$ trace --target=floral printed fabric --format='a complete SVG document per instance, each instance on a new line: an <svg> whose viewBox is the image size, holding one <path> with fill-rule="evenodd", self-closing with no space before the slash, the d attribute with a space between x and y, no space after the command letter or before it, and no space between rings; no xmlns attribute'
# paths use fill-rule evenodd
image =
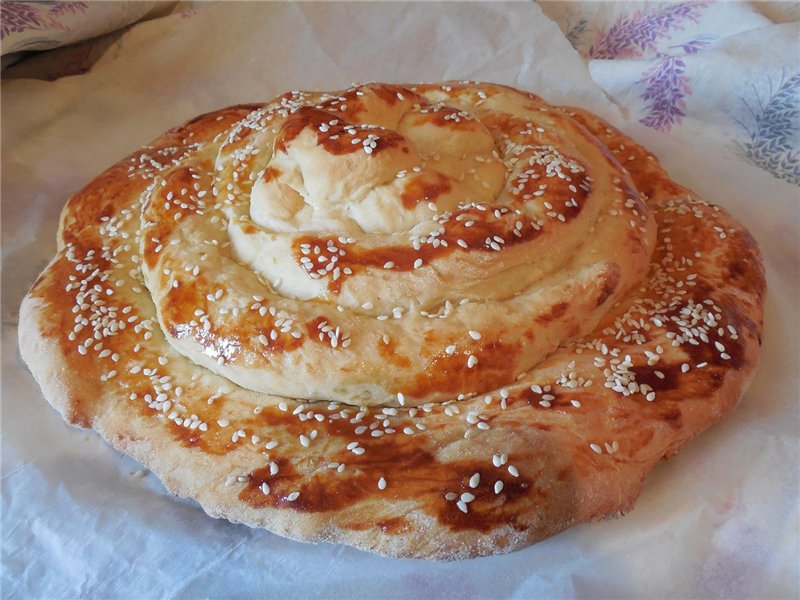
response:
<svg viewBox="0 0 800 600"><path fill-rule="evenodd" d="M541 2L542 10L557 23L573 46L587 62L593 79L638 123L653 130L678 136L701 125L711 125L719 136L727 139L725 149L780 178L800 186L800 65L797 48L800 14L797 4L715 2L710 0L688 0L675 2Z"/></svg>
<svg viewBox="0 0 800 600"><path fill-rule="evenodd" d="M133 1L119 2L53 1L31 1L3 0L0 4L0 37L3 55L28 50L43 50L68 44L105 34L135 22L165 5L175 3Z"/></svg>
<svg viewBox="0 0 800 600"><path fill-rule="evenodd" d="M87 2L59 2L35 4L26 2L1 2L0 7L0 39L4 40L12 34L20 34L33 31L45 31L49 30L66 31L68 27L60 20L64 15L84 13L88 7Z"/></svg>

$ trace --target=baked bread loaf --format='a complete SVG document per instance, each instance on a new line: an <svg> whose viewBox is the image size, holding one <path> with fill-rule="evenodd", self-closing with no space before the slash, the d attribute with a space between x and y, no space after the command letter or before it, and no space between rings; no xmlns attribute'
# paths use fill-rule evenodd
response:
<svg viewBox="0 0 800 600"><path fill-rule="evenodd" d="M178 496L194 498L208 513L305 541L338 541L391 556L456 559L514 550L575 524L630 510L649 469L735 407L757 364L765 289L763 266L755 240L730 215L670 180L653 155L588 111L551 106L535 95L488 83L447 83L409 86L370 84L332 93L289 92L266 104L235 106L197 117L115 165L69 200L62 214L57 255L36 282L20 308L20 349L45 395L69 423L94 430L150 469Z"/></svg>

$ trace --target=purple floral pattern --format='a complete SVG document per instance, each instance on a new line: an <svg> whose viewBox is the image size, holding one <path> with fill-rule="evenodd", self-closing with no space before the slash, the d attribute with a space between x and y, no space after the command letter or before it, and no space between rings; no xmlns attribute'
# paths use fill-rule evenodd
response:
<svg viewBox="0 0 800 600"><path fill-rule="evenodd" d="M711 36L701 36L696 39L691 40L687 42L669 47L675 49L680 48L685 54L695 54L699 52L714 40Z"/></svg>
<svg viewBox="0 0 800 600"><path fill-rule="evenodd" d="M646 103L647 116L639 120L645 126L664 132L668 132L673 125L681 123L686 108L685 97L691 93L688 80L684 74L686 66L683 60L674 56L666 56L643 73L643 77L636 84L646 83L645 92L640 96Z"/></svg>
<svg viewBox="0 0 800 600"><path fill-rule="evenodd" d="M685 74L686 64L682 58L673 54L658 53L656 62L647 69L635 84L645 84L645 90L640 96L645 102L646 116L638 121L644 125L662 132L668 132L672 126L681 124L686 108L685 98L691 94L689 79ZM668 48L671 50L691 54L699 53L712 39L706 35Z"/></svg>
<svg viewBox="0 0 800 600"><path fill-rule="evenodd" d="M58 20L60 16L85 12L88 7L88 2L69 2L65 1L49 2L16 2L2 1L0 5L0 39L6 38L9 34L22 32L30 30L55 30L63 31L67 28Z"/></svg>
<svg viewBox="0 0 800 600"><path fill-rule="evenodd" d="M782 180L800 186L800 78L796 53L776 51L772 47L785 48L790 35L779 25L767 33L763 15L753 13L745 6L723 11L719 3L704 0L679 2L609 3L602 10L587 0L554 9L547 3L541 4L546 13L557 22L567 40L588 61L592 76L617 104L630 109L631 118L656 131L667 134L682 126L692 116L698 127L712 126L731 139L731 147L738 157ZM763 37L749 36L734 47L726 45L727 39L740 33L761 30ZM710 45L719 41L719 51L704 52Z"/></svg>
<svg viewBox="0 0 800 600"><path fill-rule="evenodd" d="M51 16L55 17L72 14L77 14L85 12L88 7L87 2L71 1L56 1L48 12Z"/></svg>
<svg viewBox="0 0 800 600"><path fill-rule="evenodd" d="M588 58L595 59L642 57L648 51L656 51L656 42L676 31L681 31L686 20L696 23L701 10L710 4L708 0L699 0L689 2L667 3L651 13L637 11L629 16L622 16L606 31L599 31L588 53Z"/></svg>
<svg viewBox="0 0 800 600"><path fill-rule="evenodd" d="M712 39L708 36L702 36L659 50L658 44L682 29L687 22L697 23L701 12L711 3L706 0L662 4L654 12L636 11L632 14L620 16L610 28L598 32L588 54L589 59L646 58L650 57L654 59L636 83L645 87L640 97L644 102L645 115L638 121L644 125L662 132L668 132L673 126L681 124L686 110L686 97L691 94L690 80L686 73L687 65L681 56L700 52Z"/></svg>

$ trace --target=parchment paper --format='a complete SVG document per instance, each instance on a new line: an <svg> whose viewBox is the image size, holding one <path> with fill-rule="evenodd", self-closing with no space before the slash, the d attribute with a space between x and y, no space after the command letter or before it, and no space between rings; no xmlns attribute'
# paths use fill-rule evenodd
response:
<svg viewBox="0 0 800 600"><path fill-rule="evenodd" d="M553 22L533 2L516 3L223 4L199 8L134 26L86 74L50 82L17 79L2 85L2 593L4 597L193 598L199 597L410 598L660 597L798 597L798 436L798 267L798 189L745 162L698 123L680 136L661 135L628 121L591 78L585 64ZM222 105L265 100L290 89L338 89L356 81L435 81L453 78L495 81L534 91L551 101L582 105L614 121L657 152L675 178L740 217L761 243L770 276L763 365L737 411L652 473L634 510L622 519L579 526L518 553L450 564L382 558L341 545L296 543L269 533L210 518L194 505L170 497L156 478L110 448L96 434L69 428L46 402L18 355L16 338L17 310L23 295L54 252L58 213L68 197L113 163L175 124Z"/></svg>

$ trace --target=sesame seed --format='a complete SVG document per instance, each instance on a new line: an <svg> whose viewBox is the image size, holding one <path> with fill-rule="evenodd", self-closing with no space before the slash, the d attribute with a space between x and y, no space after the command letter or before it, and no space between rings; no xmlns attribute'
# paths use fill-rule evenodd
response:
<svg viewBox="0 0 800 600"><path fill-rule="evenodd" d="M467 368L471 368L475 367L478 363L478 358L474 355L469 355L467 362Z"/></svg>
<svg viewBox="0 0 800 600"><path fill-rule="evenodd" d="M289 494L286 498L289 502L293 502L299 498L301 492L295 491Z"/></svg>
<svg viewBox="0 0 800 600"><path fill-rule="evenodd" d="M517 468L513 465L509 465L508 468L508 472L514 477L519 477L519 472Z"/></svg>
<svg viewBox="0 0 800 600"><path fill-rule="evenodd" d="M381 477L378 481L377 485L378 489L382 490L386 489L387 485L387 483L384 477Z"/></svg>
<svg viewBox="0 0 800 600"><path fill-rule="evenodd" d="M476 473L472 475L469 481L469 486L472 488L477 488L480 482L480 473Z"/></svg>
<svg viewBox="0 0 800 600"><path fill-rule="evenodd" d="M481 335L478 331L472 330L468 330L468 335L474 340L480 340L482 336Z"/></svg>

